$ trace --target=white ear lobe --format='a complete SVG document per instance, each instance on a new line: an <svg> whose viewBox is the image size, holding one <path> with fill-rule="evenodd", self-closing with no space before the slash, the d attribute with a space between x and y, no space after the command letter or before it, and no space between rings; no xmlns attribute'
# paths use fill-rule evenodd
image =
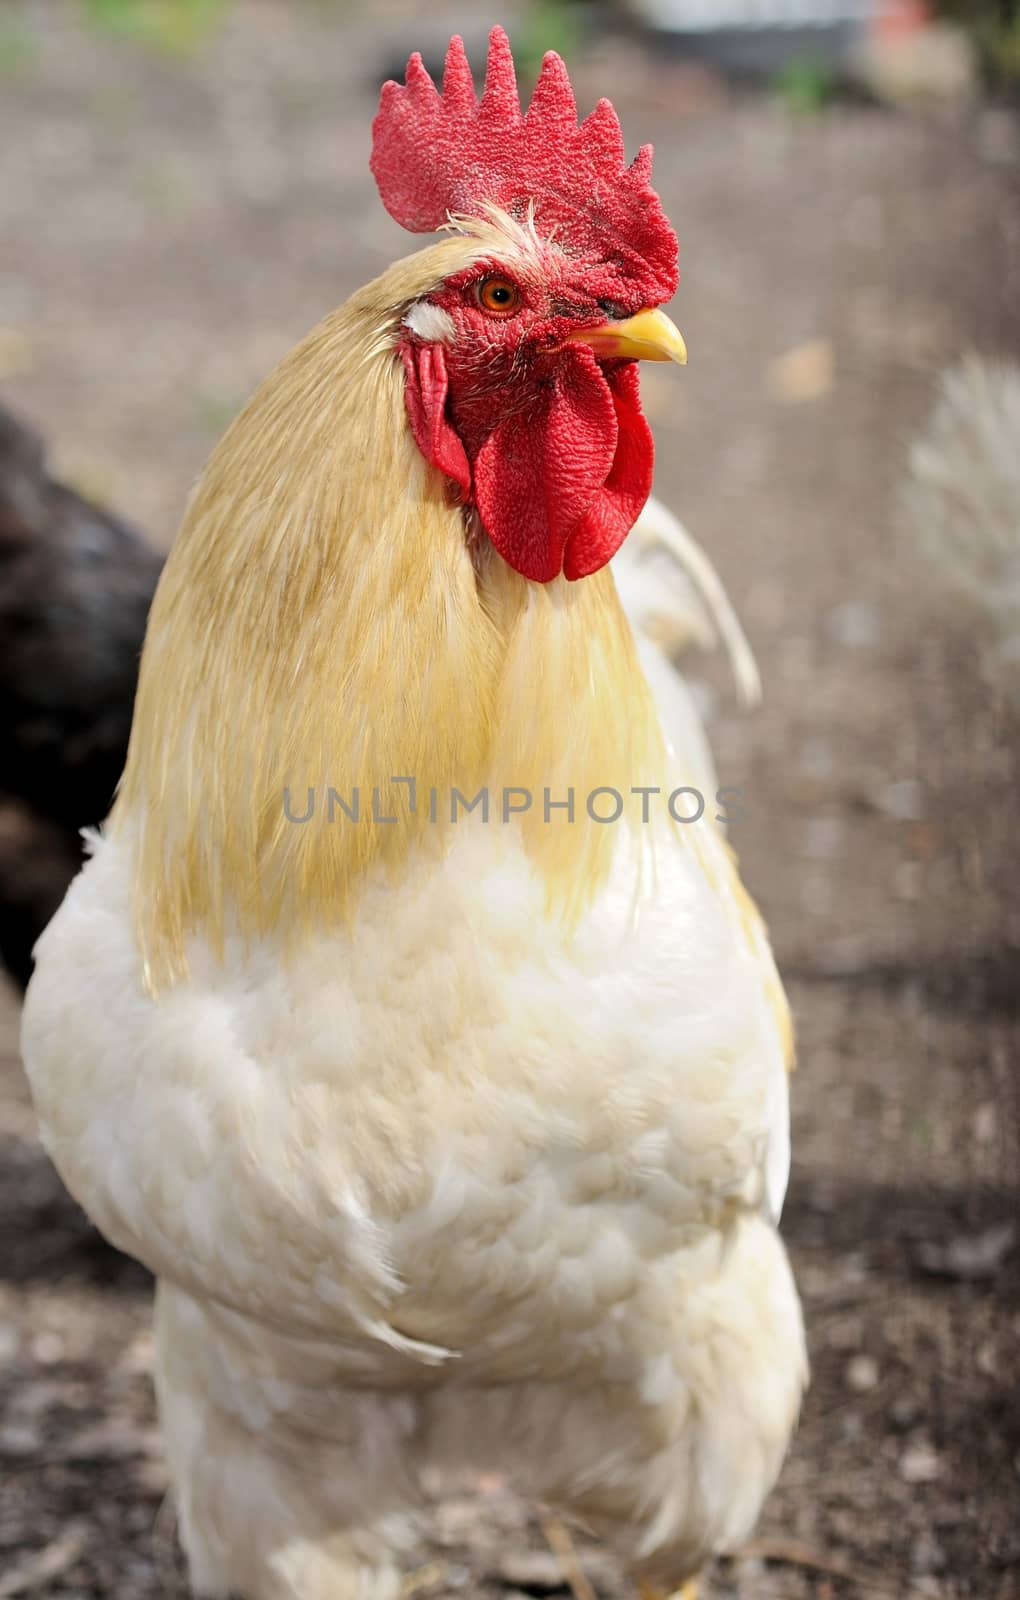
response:
<svg viewBox="0 0 1020 1600"><path fill-rule="evenodd" d="M448 344L453 343L456 336L456 329L452 318L445 310L426 301L419 301L412 305L403 320L406 327L426 342Z"/></svg>

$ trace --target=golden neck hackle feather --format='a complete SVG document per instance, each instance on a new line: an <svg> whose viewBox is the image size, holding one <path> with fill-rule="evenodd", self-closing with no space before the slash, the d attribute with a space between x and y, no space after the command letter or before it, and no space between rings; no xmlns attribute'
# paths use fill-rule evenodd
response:
<svg viewBox="0 0 1020 1600"><path fill-rule="evenodd" d="M442 850L448 841L450 789L472 797L481 785L527 787L537 801L518 823L553 910L575 917L605 880L618 829L589 821L583 799L595 787L659 782L666 760L652 702L609 569L577 583L530 584L505 565L483 541L473 541L444 479L421 458L407 425L397 339L406 307L464 265L533 248L527 228L489 220L398 263L315 329L268 377L219 443L195 492L157 592L147 634L128 761L111 826L129 832L136 855L137 920L150 983L158 987L184 973L187 935L198 931L218 949L231 931L249 939L276 933L291 948L307 931L349 917L367 873L402 868L413 851ZM323 802L331 785L347 799L358 789L367 819L325 818ZM547 787L555 799L576 792L575 822L556 810L546 822L540 797ZM381 786L394 823L379 825L371 818L372 790ZM310 788L319 800L309 823L289 821L283 794L301 814ZM406 790L385 789L393 776L414 776L418 803L412 813ZM435 822L424 798L433 786L441 798Z"/></svg>

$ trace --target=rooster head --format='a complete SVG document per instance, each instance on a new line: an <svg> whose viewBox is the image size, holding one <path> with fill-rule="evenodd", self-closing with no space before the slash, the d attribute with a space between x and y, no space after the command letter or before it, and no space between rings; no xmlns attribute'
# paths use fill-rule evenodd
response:
<svg viewBox="0 0 1020 1600"><path fill-rule="evenodd" d="M468 266L450 274L407 308L400 330L407 410L415 440L426 459L446 475L507 563L529 580L580 579L606 565L631 529L651 490L654 444L638 398L637 359L686 361L683 339L659 306L676 292L677 240L650 185L651 149L645 146L628 168L616 111L604 99L579 127L566 67L556 54L547 54L528 112L521 114L508 40L499 27L492 31L484 93L477 99L462 41L451 40L440 95L416 53L409 61L405 85L385 84L374 128L372 166L385 206L401 225L416 233L450 226L472 235L477 247Z"/></svg>

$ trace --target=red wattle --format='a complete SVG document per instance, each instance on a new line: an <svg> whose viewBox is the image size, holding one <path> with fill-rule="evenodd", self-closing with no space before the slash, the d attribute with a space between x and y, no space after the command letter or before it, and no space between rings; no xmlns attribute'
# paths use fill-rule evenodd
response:
<svg viewBox="0 0 1020 1600"><path fill-rule="evenodd" d="M563 570L564 550L612 470L619 429L610 389L594 360L563 360L531 406L499 422L474 458L473 492L483 526L498 551L515 570L534 581L549 582Z"/></svg>
<svg viewBox="0 0 1020 1600"><path fill-rule="evenodd" d="M450 395L444 347L407 341L402 344L407 412L421 454L456 484L463 499L473 500L487 535L508 564L531 581L548 582L563 573L570 581L595 573L613 557L632 527L651 491L654 452L651 432L640 408L636 362L617 362L603 369L587 346L557 353L556 365L521 396L519 409L507 408L503 390L473 395L466 406Z"/></svg>
<svg viewBox="0 0 1020 1600"><path fill-rule="evenodd" d="M457 483L466 499L471 489L471 471L464 445L454 429L446 413L448 379L443 348L440 344L417 344L406 340L401 344L400 351L405 370L405 401L412 432L421 453L427 460Z"/></svg>
<svg viewBox="0 0 1020 1600"><path fill-rule="evenodd" d="M650 427L640 407L638 370L636 362L628 362L610 371L608 379L618 425L617 445L610 472L581 521L571 533L565 552L563 570L570 581L592 574L606 564L618 550L640 514L651 492L654 466L654 443Z"/></svg>

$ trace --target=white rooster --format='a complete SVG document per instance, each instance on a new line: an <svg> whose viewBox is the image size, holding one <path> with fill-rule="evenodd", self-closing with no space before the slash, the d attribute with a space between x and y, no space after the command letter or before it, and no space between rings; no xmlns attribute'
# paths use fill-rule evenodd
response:
<svg viewBox="0 0 1020 1600"><path fill-rule="evenodd" d="M650 150L627 167L617 117L604 100L580 127L563 63L547 56L528 115L520 113L506 36L495 29L480 102L459 39L452 42L441 96L414 56L404 86L384 89L372 164L389 210L412 231L452 230L354 295L270 374L212 456L165 569L149 622L127 769L112 818L39 948L24 1018L24 1054L48 1150L103 1232L157 1273L157 1380L162 1423L191 1579L199 1595L260 1600L392 1600L399 1592L425 1464L501 1469L530 1494L604 1534L644 1585L675 1588L747 1534L782 1463L807 1375L800 1307L777 1225L788 1173L789 1017L761 922L741 886L720 826L690 793L710 767L680 687L649 638L635 643L610 567L651 488L652 444L637 392L638 359L683 359L681 336L658 307L676 290L676 241L650 185ZM750 689L753 672L708 567L673 529L679 563L700 578ZM646 633L661 609L623 556L623 580Z"/></svg>
<svg viewBox="0 0 1020 1600"><path fill-rule="evenodd" d="M1020 711L1020 368L970 355L941 376L937 402L927 428L913 444L904 499L907 521L923 560L924 572L949 613L977 637L984 677Z"/></svg>

